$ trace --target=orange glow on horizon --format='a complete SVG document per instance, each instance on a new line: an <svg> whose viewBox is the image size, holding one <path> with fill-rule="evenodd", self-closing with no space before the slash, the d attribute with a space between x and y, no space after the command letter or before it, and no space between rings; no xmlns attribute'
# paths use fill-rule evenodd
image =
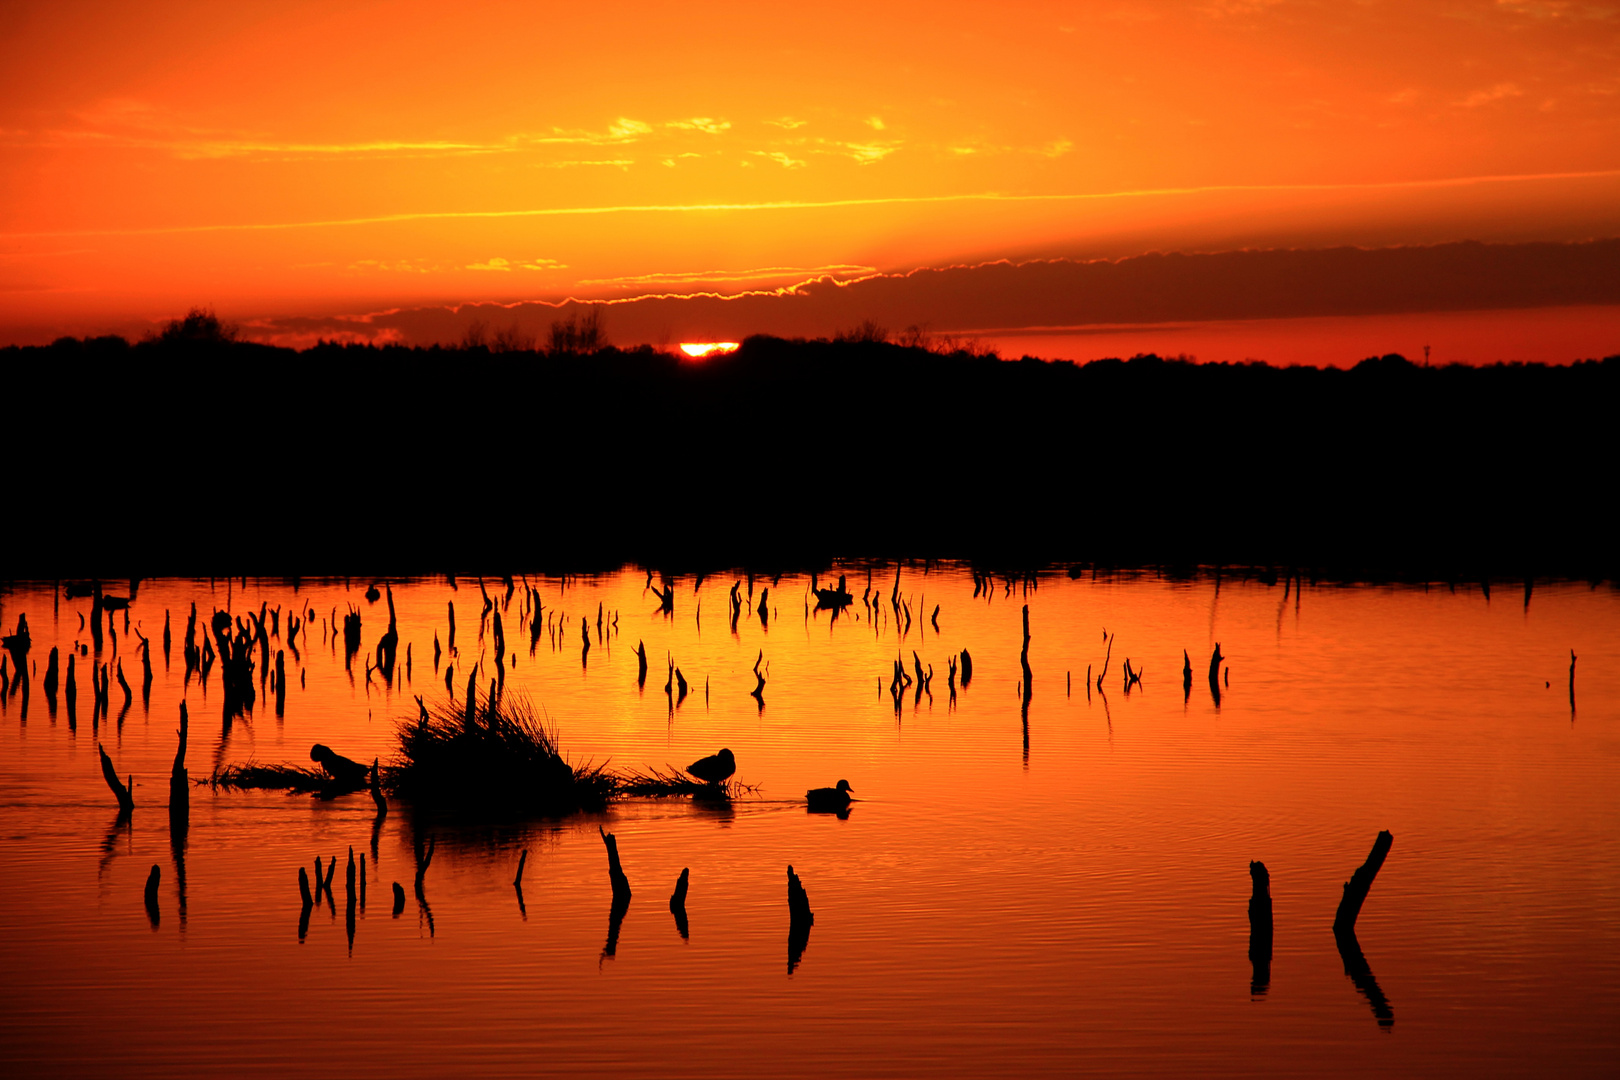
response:
<svg viewBox="0 0 1620 1080"><path fill-rule="evenodd" d="M353 319L412 306L611 300L650 286L735 292L833 276L1032 258L1116 259L1152 252L1620 237L1620 44L1601 5L1420 0L1396 6L1122 0L1105 8L1036 2L993 15L968 2L741 11L713 0L677 10L645 0L615 4L612 36L600 33L600 12L469 0L451 10L426 0L237 7L186 0L17 2L0 57L0 342L47 342L59 334L140 333L194 305L211 306L255 336L264 320ZM908 43L903 61L875 63L847 48L851 37ZM895 330L928 318L899 309L866 313ZM665 340L737 330L672 324ZM534 51L541 40L569 41L565 53Z"/></svg>

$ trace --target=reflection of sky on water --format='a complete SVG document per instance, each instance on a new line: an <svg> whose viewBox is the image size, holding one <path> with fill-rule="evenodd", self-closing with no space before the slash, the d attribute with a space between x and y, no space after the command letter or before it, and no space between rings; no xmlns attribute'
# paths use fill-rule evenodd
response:
<svg viewBox="0 0 1620 1080"><path fill-rule="evenodd" d="M1620 620L1610 591L1541 585L1525 608L1520 590L1353 588L1055 576L975 594L966 571L906 567L899 578L912 627L897 637L889 566L872 577L881 615L863 604L866 570L844 567L855 603L837 622L811 609L808 578L759 579L734 636L726 608L734 577L677 578L667 619L640 573L534 584L543 606L538 637L526 627L522 582L503 611L508 687L543 707L569 756L627 766L684 764L728 746L756 796L722 808L675 800L628 801L603 818L524 822L428 819L399 804L379 823L366 793L326 802L278 793L195 790L183 857L163 812L175 738L186 608L271 606L311 611L279 719L266 696L223 737L217 665L205 696L192 682L189 767L199 779L218 761L303 762L317 740L358 761L392 753L392 718L415 713L414 694L444 694L444 665L490 678L492 640L476 581L399 584L400 687L365 677L387 609L361 597L369 583L143 582L129 615L155 645L151 706L90 729L88 657L80 657L78 731L49 716L35 675L26 723L15 695L0 714L1 849L0 1042L23 1070L209 1073L227 1058L290 1073L712 1072L715 1060L770 1061L784 1074L1044 1073L1100 1070L1442 1073L1469 1062L1594 1072L1613 1057L1620 1002L1616 837ZM344 906L321 900L300 940L297 870L350 849L370 853L368 903L356 907L351 958ZM79 601L18 587L0 609L8 631L27 612L36 661L79 640ZM1342 885L1383 827L1397 838L1357 925L1357 954L1341 951L1329 928ZM1247 865L1268 866L1277 928L1266 993L1251 995ZM817 920L786 979L786 865L800 874ZM847 819L805 812L803 791L846 777L859 795ZM122 823L99 771L96 737L135 786L133 819ZM621 913L612 903L599 824L616 834L635 897ZM349 670L326 621L355 605L362 612L362 646ZM895 660L935 670L931 693L889 694ZM1028 756L1024 750L1021 608L1030 605ZM102 656L141 670L119 614ZM973 682L949 702L946 660L969 649ZM1204 673L1217 641L1230 674L1217 712ZM1564 684L1571 646L1580 654L1580 713L1572 724ZM162 866L156 933L141 903L151 865ZM691 868L683 919L672 929L667 901L683 868ZM672 660L692 686L678 709L661 690ZM1382 1041L1367 1005L1393 1008L1401 1020ZM454 602L457 651L432 660ZM159 645L166 607L175 640L167 669ZM636 643L650 658L646 689L636 689ZM436 851L416 890L417 841ZM764 709L750 697L761 652ZM391 883L411 897L392 919ZM1125 659L1143 682L1123 693ZM1184 698L1182 649L1196 675ZM593 641L581 665L580 618Z"/></svg>

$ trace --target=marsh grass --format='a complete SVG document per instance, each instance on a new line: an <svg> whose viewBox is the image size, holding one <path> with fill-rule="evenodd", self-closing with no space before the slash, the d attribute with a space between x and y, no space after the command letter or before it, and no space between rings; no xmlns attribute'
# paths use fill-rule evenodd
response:
<svg viewBox="0 0 1620 1080"><path fill-rule="evenodd" d="M283 764L261 764L250 761L244 764L223 766L210 776L196 780L196 785L235 790L284 790L291 794L319 792L330 787L331 779L322 769Z"/></svg>
<svg viewBox="0 0 1620 1080"><path fill-rule="evenodd" d="M617 793L632 797L671 797L688 796L700 801L732 800L757 793L757 786L745 784L733 779L719 784L712 784L695 780L674 766L666 766L663 770L653 767L642 770L623 770L616 773Z"/></svg>
<svg viewBox="0 0 1620 1080"><path fill-rule="evenodd" d="M420 805L517 813L564 814L579 810L601 810L619 790L619 779L604 766L591 763L570 766L558 748L555 735L523 695L498 695L493 699L479 694L470 705L442 699L414 719L401 721L398 734L400 751L394 768L388 771L387 785L398 797Z"/></svg>

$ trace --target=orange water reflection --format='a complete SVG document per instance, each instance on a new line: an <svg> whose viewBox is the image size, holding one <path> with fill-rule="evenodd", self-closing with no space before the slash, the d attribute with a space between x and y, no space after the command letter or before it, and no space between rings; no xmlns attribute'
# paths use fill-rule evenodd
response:
<svg viewBox="0 0 1620 1080"><path fill-rule="evenodd" d="M1049 577L982 588L961 568L899 571L911 628L896 627L893 566L873 573L877 609L864 604L865 569L845 568L856 603L838 620L812 610L807 577L677 579L668 616L639 573L529 582L543 605L532 652L524 589L485 582L511 648L505 684L544 707L569 755L629 766L683 764L726 745L759 795L724 808L635 799L598 818L513 823L428 820L397 804L379 824L365 795L326 802L275 793L193 792L191 832L177 851L162 810L183 678L179 647L187 607L310 611L282 718L264 702L224 733L218 678L190 689L192 776L225 762L304 762L316 740L363 761L392 753L394 719L477 663L494 664L476 581L399 584L400 685L365 676L387 613L357 582L144 582L129 613L156 650L149 708L120 614L102 655L121 657L134 694L127 715L115 680L108 719L93 723L82 663L76 732L39 686L50 647L89 641L78 625L90 602L23 587L3 597L7 632L26 611L40 674L0 712L0 772L8 834L0 853L0 1043L20 1073L205 1074L227 1061L280 1074L703 1074L728 1061L787 1075L1178 1073L1446 1074L1465 1068L1598 1074L1613 1065L1620 1017L1619 741L1620 608L1612 591L1565 584L1523 590L1334 588L1237 581ZM1395 1022L1386 1029L1328 930L1342 883L1385 827L1396 840L1357 927L1362 958ZM348 940L342 867L300 941L297 868L353 849L368 856L368 895ZM1267 990L1255 991L1246 915L1251 858L1269 866L1277 932ZM804 880L816 920L790 977L785 872L790 862ZM599 823L617 835L635 898L615 925ZM121 825L96 762L97 737L136 786L134 819ZM847 819L804 813L803 790L845 778L860 796ZM354 604L363 614L362 647L349 670L328 624ZM895 659L934 669L933 694L888 694ZM1030 608L1032 696L1021 719L1022 605ZM691 869L685 937L665 903L682 868ZM972 655L973 683L949 700L947 656ZM661 691L670 659L694 688L679 709ZM155 932L140 899L151 865L163 869ZM416 896L413 847L431 836L437 852ZM1215 643L1226 657L1218 707L1204 673ZM433 670L433 637L446 648L453 602L458 646ZM1564 684L1571 647L1580 655L1573 717ZM637 642L652 660L646 689L635 686ZM726 610L733 583L746 603L734 634ZM175 637L167 668L159 646L165 609ZM1195 668L1190 696L1182 692L1182 649ZM388 890L398 880L408 900L396 919ZM763 652L763 709L749 694ZM1123 693L1126 658L1144 681ZM526 849L522 894L511 881Z"/></svg>

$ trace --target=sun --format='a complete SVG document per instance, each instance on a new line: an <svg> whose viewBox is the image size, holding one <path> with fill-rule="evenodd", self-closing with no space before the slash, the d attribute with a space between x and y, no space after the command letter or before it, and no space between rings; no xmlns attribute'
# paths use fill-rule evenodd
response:
<svg viewBox="0 0 1620 1080"><path fill-rule="evenodd" d="M724 354L736 351L740 347L738 342L707 342L705 343L683 343L679 346L683 352L690 357L700 359L719 354Z"/></svg>

